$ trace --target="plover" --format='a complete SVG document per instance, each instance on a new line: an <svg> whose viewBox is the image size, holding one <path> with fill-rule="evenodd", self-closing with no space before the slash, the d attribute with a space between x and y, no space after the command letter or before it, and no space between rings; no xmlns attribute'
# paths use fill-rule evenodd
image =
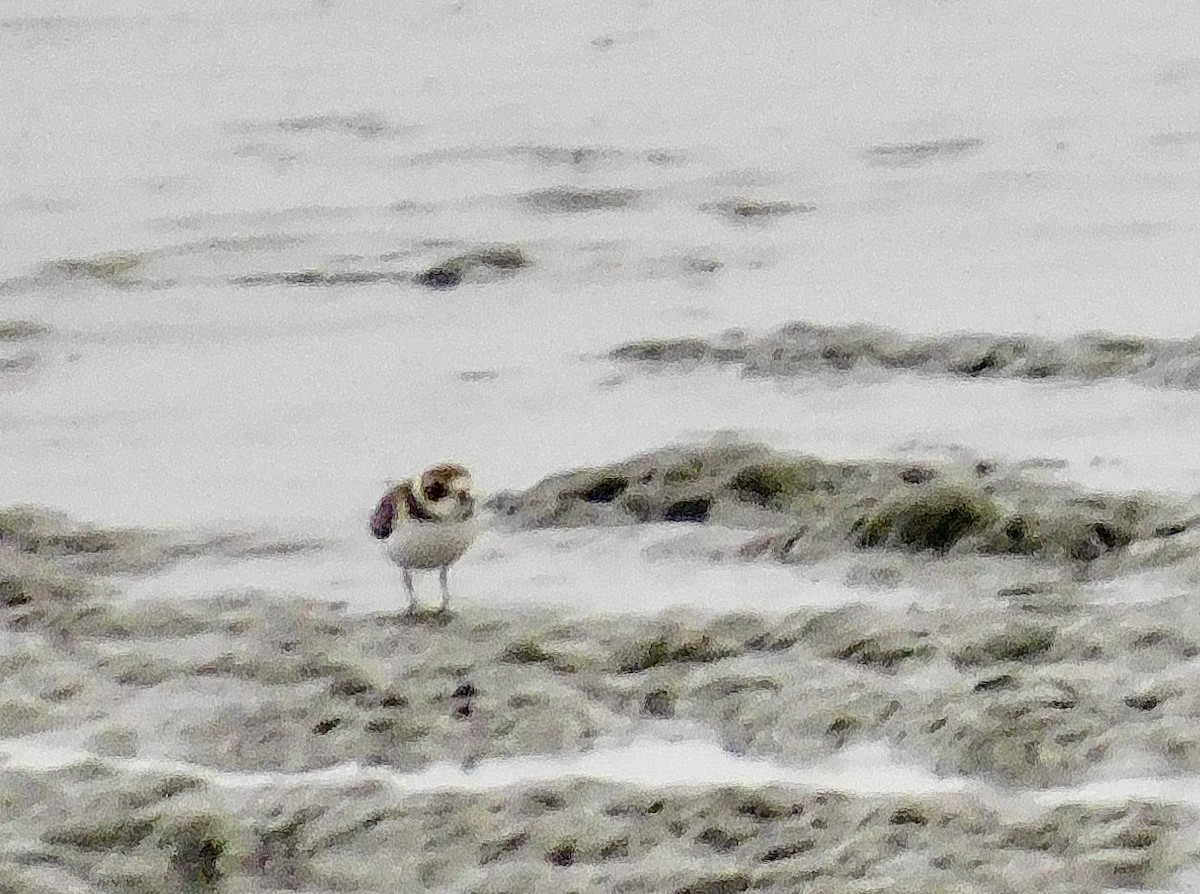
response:
<svg viewBox="0 0 1200 894"><path fill-rule="evenodd" d="M447 611L449 606L448 570L468 549L478 532L471 476L463 466L452 463L444 463L431 467L420 474L389 489L380 500L371 518L371 533L384 542L388 557L402 569L410 612L416 611L417 604L412 575L412 571L439 569L442 594L442 610Z"/></svg>

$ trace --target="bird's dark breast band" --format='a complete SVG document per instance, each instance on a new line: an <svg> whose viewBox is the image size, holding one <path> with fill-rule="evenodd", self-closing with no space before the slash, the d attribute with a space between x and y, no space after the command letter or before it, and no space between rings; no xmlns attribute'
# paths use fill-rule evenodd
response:
<svg viewBox="0 0 1200 894"><path fill-rule="evenodd" d="M409 517L419 521L437 521L436 517L427 510L417 499L412 489L411 485L405 485L403 489L406 510Z"/></svg>
<svg viewBox="0 0 1200 894"><path fill-rule="evenodd" d="M436 517L427 510L417 499L410 484L406 483L390 491L381 498L371 518L371 531L374 537L383 540L388 538L395 528L398 498L403 498L405 515L410 519L423 522L437 521Z"/></svg>

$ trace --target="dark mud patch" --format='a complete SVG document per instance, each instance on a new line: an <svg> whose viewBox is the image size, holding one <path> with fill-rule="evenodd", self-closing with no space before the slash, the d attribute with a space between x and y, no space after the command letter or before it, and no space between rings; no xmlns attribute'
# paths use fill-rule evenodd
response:
<svg viewBox="0 0 1200 894"><path fill-rule="evenodd" d="M717 339L711 340L700 338L657 339L636 342L621 346L610 352L610 359L625 362L642 363L652 367L658 363L666 367L707 363L742 363L747 355L749 346L746 334L738 329L724 334Z"/></svg>
<svg viewBox="0 0 1200 894"><path fill-rule="evenodd" d="M69 279L75 279L95 281L114 286L131 285L144 259L141 255L118 253L83 258L68 258L55 262L50 269Z"/></svg>
<svg viewBox="0 0 1200 894"><path fill-rule="evenodd" d="M878 369L963 377L1086 382L1122 378L1146 385L1188 389L1200 388L1200 338L1174 340L1092 333L1058 341L1032 336L1001 336L967 333L936 337L919 337L868 325L824 326L798 322L756 339L738 331L710 339L662 339L641 341L620 346L610 353L611 359L650 366L705 363L738 365L747 376L787 378L821 372Z"/></svg>
<svg viewBox="0 0 1200 894"><path fill-rule="evenodd" d="M0 281L0 293L24 293L69 285L96 285L116 289L151 288L170 284L148 278L147 271L149 254L137 252L114 252L93 256L61 259L47 263L33 273Z"/></svg>
<svg viewBox="0 0 1200 894"><path fill-rule="evenodd" d="M347 264L296 271L253 273L233 278L232 284L245 287L268 286L293 286L315 288L331 288L374 285L419 286L435 289L449 289L465 283L484 283L502 279L531 266L532 260L520 247L508 245L484 245L445 257L416 272L386 266L367 269L363 267L364 258L349 258L343 260L360 262L352 267ZM377 264L386 265L409 258L422 252L415 249L408 252L396 252L374 259Z"/></svg>
<svg viewBox="0 0 1200 894"><path fill-rule="evenodd" d="M683 155L665 150L634 151L602 146L568 146L543 144L517 146L510 151L513 155L543 167L554 168L567 168L579 172L588 172L600 169L643 164L659 167L666 167L683 162Z"/></svg>
<svg viewBox="0 0 1200 894"><path fill-rule="evenodd" d="M406 135L411 128L376 112L364 111L354 112L328 112L289 116L277 119L247 119L230 123L226 128L230 133L247 141L238 143L233 150L234 156L269 161L296 161L298 148L305 141L327 139L358 140L368 142L392 139Z"/></svg>
<svg viewBox="0 0 1200 894"><path fill-rule="evenodd" d="M20 342L34 340L46 337L50 332L49 328L39 323L25 320L0 320L0 342Z"/></svg>
<svg viewBox="0 0 1200 894"><path fill-rule="evenodd" d="M983 478L971 464L914 466L887 462L839 462L777 452L752 444L721 443L687 448L667 448L608 465L551 476L524 492L500 494L490 502L504 523L523 528L602 526L654 522L686 522L762 532L756 537L748 533L742 547L726 550L728 558L767 555L792 562L821 557L833 552L887 549L918 553L1031 557L1067 568L1121 556L1137 542L1164 548L1187 515L1186 508L1144 496L1084 493L1063 485L1052 485L1021 470L990 470ZM1178 559L1190 548L1180 545Z"/></svg>
<svg viewBox="0 0 1200 894"><path fill-rule="evenodd" d="M526 193L520 197L521 203L535 212L550 214L574 214L625 209L631 207L643 197L643 192L630 188L580 188L559 186Z"/></svg>
<svg viewBox="0 0 1200 894"><path fill-rule="evenodd" d="M984 142L978 138L967 137L935 140L921 142L880 144L867 150L866 155L871 164L892 167L910 167L931 163L936 160L954 160L975 152L982 148Z"/></svg>
<svg viewBox="0 0 1200 894"><path fill-rule="evenodd" d="M707 275L716 273L725 267L725 262L715 257L696 253L683 256L679 260L680 267L685 274L700 275Z"/></svg>
<svg viewBox="0 0 1200 894"><path fill-rule="evenodd" d="M616 891L715 894L742 891L786 892L811 889L836 894L873 890L1010 892L1035 890L1055 894L1113 887L1161 886L1189 864L1189 835L1195 819L1177 808L1132 799L1101 806L1075 805L1036 810L1019 819L964 795L854 796L789 787L642 788L575 779L484 792L403 794L372 781L269 786L253 795L193 779L105 770L97 764L50 775L11 770L0 773L0 791L8 808L0 822L9 844L0 853L0 877L16 891L69 890L84 884L103 890L216 892L224 890L502 892Z"/></svg>
<svg viewBox="0 0 1200 894"><path fill-rule="evenodd" d="M398 133L400 129L381 116L365 112L356 114L333 113L285 118L278 122L278 129L284 132L301 134L328 133L348 136L366 140L374 140Z"/></svg>
<svg viewBox="0 0 1200 894"><path fill-rule="evenodd" d="M724 270L760 269L765 263L758 249L726 251L717 252L712 246L660 250L626 239L606 239L583 244L575 257L566 260L569 268L586 281L602 280L607 281L618 280L628 283L642 283L667 280L681 280L700 287L706 280Z"/></svg>
<svg viewBox="0 0 1200 894"><path fill-rule="evenodd" d="M330 270L316 268L307 270L272 273L254 273L236 277L231 281L234 286L268 286L277 285L315 287L335 287L383 284L402 285L410 285L413 281L412 274L386 270Z"/></svg>
<svg viewBox="0 0 1200 894"><path fill-rule="evenodd" d="M39 341L49 334L50 330L46 327L35 322L23 320L0 320L0 375L12 373L25 373L34 369L39 361L39 355L25 348L29 343ZM14 353L8 346L17 349Z"/></svg>
<svg viewBox="0 0 1200 894"><path fill-rule="evenodd" d="M996 522L1002 511L998 503L982 490L961 486L923 488L918 494L903 491L886 505L864 517L858 527L858 544L865 547L894 546L923 551L946 552L967 535L981 532ZM906 469L899 477L905 483L913 483Z"/></svg>
<svg viewBox="0 0 1200 894"><path fill-rule="evenodd" d="M24 555L66 560L73 569L89 572L126 570L137 558L150 539L145 533L132 529L113 529L75 523L68 516L32 506L15 506L0 510L0 546Z"/></svg>
<svg viewBox="0 0 1200 894"><path fill-rule="evenodd" d="M415 283L433 289L449 289L469 281L482 281L499 276L509 275L530 266L532 262L529 256L517 246L498 245L480 248L449 257L430 266L416 275Z"/></svg>
<svg viewBox="0 0 1200 894"><path fill-rule="evenodd" d="M744 197L733 197L701 206L702 210L721 216L733 222L767 221L785 217L811 213L817 210L814 204L782 200L766 200Z"/></svg>
<svg viewBox="0 0 1200 894"><path fill-rule="evenodd" d="M33 370L38 364L38 356L27 353L23 353L15 356L8 356L0 355L0 374L12 374L27 373Z"/></svg>
<svg viewBox="0 0 1200 894"><path fill-rule="evenodd" d="M25 557L58 561L58 567L77 573L97 575L136 574L159 570L176 561L195 558L225 558L230 559L275 558L316 551L328 545L323 540L305 537L281 538L258 532L204 532L196 534L169 533L136 528L114 528L76 522L66 514L28 505L0 508L0 548Z"/></svg>

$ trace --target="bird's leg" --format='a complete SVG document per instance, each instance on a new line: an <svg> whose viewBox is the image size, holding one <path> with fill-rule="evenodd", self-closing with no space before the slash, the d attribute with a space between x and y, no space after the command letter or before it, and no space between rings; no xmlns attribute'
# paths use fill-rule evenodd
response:
<svg viewBox="0 0 1200 894"><path fill-rule="evenodd" d="M415 614L417 610L417 602L411 569L403 568L403 576L405 588L408 598L408 614Z"/></svg>
<svg viewBox="0 0 1200 894"><path fill-rule="evenodd" d="M448 587L448 566L441 566L439 576L441 586L442 598L442 603L441 612L449 612L449 607L450 595Z"/></svg>

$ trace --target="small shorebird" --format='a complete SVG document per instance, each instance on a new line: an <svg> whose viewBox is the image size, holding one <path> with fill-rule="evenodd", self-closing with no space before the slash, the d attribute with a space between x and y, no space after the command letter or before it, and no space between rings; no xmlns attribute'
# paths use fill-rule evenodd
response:
<svg viewBox="0 0 1200 894"><path fill-rule="evenodd" d="M459 464L445 463L431 467L420 474L389 489L380 500L371 518L371 533L384 542L388 557L402 569L410 612L415 612L417 605L412 575L413 570L439 569L442 594L442 611L447 611L449 603L448 568L466 552L478 532L471 475Z"/></svg>

